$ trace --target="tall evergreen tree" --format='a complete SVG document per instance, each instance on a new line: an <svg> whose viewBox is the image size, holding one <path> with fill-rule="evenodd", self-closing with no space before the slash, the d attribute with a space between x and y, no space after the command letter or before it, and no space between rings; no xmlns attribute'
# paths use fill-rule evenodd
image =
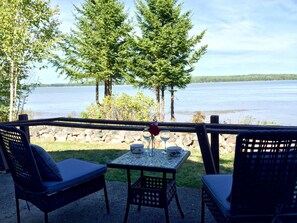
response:
<svg viewBox="0 0 297 223"><path fill-rule="evenodd" d="M191 73L194 69L194 65L206 52L207 46L205 45L197 49L197 45L204 36L205 30L197 35L189 37L189 32L193 27L190 16L191 12L182 13L182 4L175 0L136 0L137 18L141 32L141 36L136 39L134 60L131 67L132 73L130 79L135 85L155 90L156 99L159 104L159 119L164 120L165 116L164 107L165 102L164 98L166 89L171 92L171 119L174 120L174 91L178 88L185 88L191 79Z"/></svg>
<svg viewBox="0 0 297 223"><path fill-rule="evenodd" d="M127 61L126 53L129 46L129 34L132 28L127 18L127 13L124 12L124 5L117 0L86 0L80 7L76 7L75 20L75 28L71 30L70 34L66 35L64 40L61 44L61 48L64 54L61 56L57 56L53 63L61 72L73 79L92 79L96 81L96 103L99 104L99 83L104 81L104 96L112 96L112 86L113 82L122 79L127 70L125 69Z"/></svg>

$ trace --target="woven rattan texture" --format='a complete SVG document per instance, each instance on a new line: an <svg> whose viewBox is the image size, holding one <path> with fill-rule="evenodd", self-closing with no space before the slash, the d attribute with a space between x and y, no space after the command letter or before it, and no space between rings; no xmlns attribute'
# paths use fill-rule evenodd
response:
<svg viewBox="0 0 297 223"><path fill-rule="evenodd" d="M296 199L297 187L296 183L297 175L297 131L254 131L256 132L244 133L238 137L236 147L236 154L234 164L233 184L232 191L231 208L232 214L270 214L275 212L276 205L280 205L281 212L297 212Z"/></svg>
<svg viewBox="0 0 297 223"><path fill-rule="evenodd" d="M162 190L164 190L163 185L163 178L157 177L143 176L138 179L131 187L131 193L130 197L131 201L131 204L134 204L154 207L158 207L162 208L166 206L165 205L169 204L172 199L176 193L176 188L175 181L172 179L166 179L166 185L167 183L166 192L165 194Z"/></svg>
<svg viewBox="0 0 297 223"><path fill-rule="evenodd" d="M21 131L13 127L0 126L0 141L4 151L15 185L15 195L17 210L17 218L20 223L20 217L18 204L18 200L22 199L30 202L36 206L45 213L45 223L48 219L46 214L50 212L83 197L99 190L104 189L105 200L107 211L109 213L109 207L104 174L95 177L78 184L74 184L60 191L50 194L45 190L42 182L30 147L24 132Z"/></svg>
<svg viewBox="0 0 297 223"><path fill-rule="evenodd" d="M240 133L237 137L234 164L233 180L231 198L231 209L229 214L225 217L220 211L215 200L210 196L210 192L203 189L203 194L202 199L218 222L258 222L280 222L284 223L291 222L297 222L297 130L260 130L258 131L248 131Z"/></svg>
<svg viewBox="0 0 297 223"><path fill-rule="evenodd" d="M21 185L25 189L27 188L34 191L38 192L43 191L43 187L42 183L37 167L27 140L26 136L19 131L15 129L15 131L8 131L0 129L1 133L3 150L9 158L7 161L12 175L13 175L15 183Z"/></svg>

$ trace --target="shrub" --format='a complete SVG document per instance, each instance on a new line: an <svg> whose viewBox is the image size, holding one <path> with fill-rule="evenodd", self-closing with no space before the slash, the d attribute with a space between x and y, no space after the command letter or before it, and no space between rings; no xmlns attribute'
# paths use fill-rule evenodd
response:
<svg viewBox="0 0 297 223"><path fill-rule="evenodd" d="M4 122L8 121L9 109L9 107L5 107L0 105L0 122Z"/></svg>
<svg viewBox="0 0 297 223"><path fill-rule="evenodd" d="M196 123L200 123L204 122L205 118L205 116L202 112L198 111L199 112L195 112L192 118L192 122Z"/></svg>
<svg viewBox="0 0 297 223"><path fill-rule="evenodd" d="M105 117L102 116L102 113L100 111L100 106L99 106L96 104L91 104L91 105L87 107L85 112L81 112L80 115L83 119L84 118L101 119Z"/></svg>
<svg viewBox="0 0 297 223"><path fill-rule="evenodd" d="M150 121L155 116L156 110L156 105L153 99L149 97L144 95L142 92L138 92L135 96L131 96L125 93L120 96L116 95L109 97L105 97L103 100L103 104L101 105L92 104L86 108L86 112L82 112L81 115L84 118L108 119L117 120L145 121Z"/></svg>

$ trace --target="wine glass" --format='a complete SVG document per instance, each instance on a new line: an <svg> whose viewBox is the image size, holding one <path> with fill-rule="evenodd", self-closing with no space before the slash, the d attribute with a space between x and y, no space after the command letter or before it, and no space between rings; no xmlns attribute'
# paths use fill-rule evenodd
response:
<svg viewBox="0 0 297 223"><path fill-rule="evenodd" d="M168 130L164 130L160 131L160 137L162 141L163 141L165 146L164 151L164 153L166 153L167 147L166 146L166 142L169 140L170 136L170 131Z"/></svg>
<svg viewBox="0 0 297 223"><path fill-rule="evenodd" d="M148 144L147 148L149 148L149 144L151 139L151 134L148 130L148 128L145 128L143 131L143 137L146 142L146 144Z"/></svg>

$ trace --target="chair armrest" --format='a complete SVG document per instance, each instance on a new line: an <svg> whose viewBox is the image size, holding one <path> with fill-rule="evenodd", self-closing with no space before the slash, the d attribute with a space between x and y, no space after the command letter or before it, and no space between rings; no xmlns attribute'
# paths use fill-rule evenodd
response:
<svg viewBox="0 0 297 223"><path fill-rule="evenodd" d="M197 124L195 127L196 132L198 139L199 144L205 169L206 174L217 174L216 167L215 169L215 164L212 153L206 130L205 124L203 123L201 124Z"/></svg>

